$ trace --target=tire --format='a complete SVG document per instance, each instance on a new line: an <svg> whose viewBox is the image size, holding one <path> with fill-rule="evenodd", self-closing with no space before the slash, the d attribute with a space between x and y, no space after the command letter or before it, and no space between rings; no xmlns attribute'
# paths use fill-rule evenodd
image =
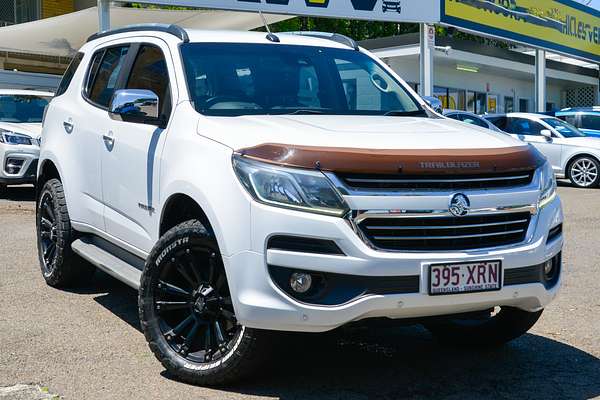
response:
<svg viewBox="0 0 600 400"><path fill-rule="evenodd" d="M425 326L432 334L437 339L444 343L453 345L464 346L493 347L500 346L508 342L521 336L534 326L542 314L543 310L536 312L529 312L511 307L502 307L497 314L491 316L491 311L476 315L472 315L473 319L444 319L425 324Z"/></svg>
<svg viewBox="0 0 600 400"><path fill-rule="evenodd" d="M43 185L38 198L36 210L36 226L38 255L42 274L47 284L53 287L69 287L88 282L95 271L95 267L80 258L70 247L76 235L71 226L62 184L58 179L51 179Z"/></svg>
<svg viewBox="0 0 600 400"><path fill-rule="evenodd" d="M573 185L579 188L590 188L597 187L600 182L600 163L594 158L587 156L583 156L575 159L569 165L567 173L569 179Z"/></svg>
<svg viewBox="0 0 600 400"><path fill-rule="evenodd" d="M151 350L169 373L182 381L197 385L222 385L235 382L257 371L268 358L273 348L274 333L245 327L238 324L234 313L225 272L216 241L212 233L195 219L180 224L168 231L157 243L148 257L142 276L139 294L139 312L142 329Z"/></svg>

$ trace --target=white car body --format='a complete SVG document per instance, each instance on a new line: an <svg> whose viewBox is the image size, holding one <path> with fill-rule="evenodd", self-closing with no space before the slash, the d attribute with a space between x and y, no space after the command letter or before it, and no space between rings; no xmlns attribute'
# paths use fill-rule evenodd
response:
<svg viewBox="0 0 600 400"><path fill-rule="evenodd" d="M381 116L278 115L227 118L201 115L193 108L179 51L180 39L170 33L150 31L128 32L101 37L83 45L81 66L87 66L95 50L123 43L145 42L155 44L167 55L173 110L167 128L162 132L154 126L117 121L82 97L87 68L78 68L67 91L53 100L46 116L39 174L43 176L54 167L62 182L73 228L82 233L99 237L144 260L164 232L163 217L174 198L186 195L201 207L216 236L231 290L237 320L246 327L265 329L310 332L328 331L350 322L371 317L408 318L462 313L507 304L530 312L542 309L556 296L561 282L549 288L540 283L508 285L496 291L439 296L428 295L429 265L439 263L458 263L501 260L503 271L538 265L559 254L563 245L562 235L547 242L549 231L562 223L563 215L560 200L556 197L542 209L537 206L540 195L540 173L536 171L530 184L516 187L460 190L470 198L472 210L501 212L515 208L532 212L524 241L509 246L453 251L382 251L362 238L348 219L271 206L255 201L241 183L232 167L232 157L241 150L270 143L284 143L288 145L378 150L397 149L419 152L438 149L451 151L496 150L528 146L504 134L469 126L449 119ZM269 273L269 265L295 269L369 277L418 276L418 289L412 293L372 294L358 296L340 304L329 305L307 304L288 295L274 282ZM387 193L341 192L344 200L353 211L387 212L393 210L420 212L447 210L455 190L428 191L410 190ZM346 256L268 249L268 240L275 235L324 239L334 242ZM214 32L189 30L190 42L270 44L263 32ZM348 49L342 44L319 38L278 34L282 44ZM139 271L128 278L114 274L132 286L138 287ZM417 96L391 69L385 67L410 94ZM65 124L73 128L71 132L65 131ZM107 140L114 146L108 151Z"/></svg>
<svg viewBox="0 0 600 400"><path fill-rule="evenodd" d="M549 119L555 119L557 118L541 114L527 113L510 113L506 115L509 118L522 118L537 122L552 133L552 137L548 138L541 135L537 135L519 134L511 133L511 136L523 141L531 144L546 156L553 168L558 178L566 178L566 171L571 161L581 156L591 156L600 161L600 138L594 137L566 137L553 127L546 122Z"/></svg>
<svg viewBox="0 0 600 400"><path fill-rule="evenodd" d="M2 106L0 103L0 132L13 133L24 136L29 139L31 144L11 144L0 140L0 160L1 164L0 173L0 183L5 184L12 184L31 183L35 182L37 167L37 162L40 150L39 144L41 138L42 126L42 122L14 122L2 121ZM50 99L54 93L41 91L10 89L0 89L0 96L35 96L44 97Z"/></svg>

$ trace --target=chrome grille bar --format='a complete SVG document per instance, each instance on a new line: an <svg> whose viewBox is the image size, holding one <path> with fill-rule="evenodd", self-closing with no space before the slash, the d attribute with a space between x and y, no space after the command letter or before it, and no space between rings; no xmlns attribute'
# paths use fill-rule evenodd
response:
<svg viewBox="0 0 600 400"><path fill-rule="evenodd" d="M507 235L519 233L524 233L525 229L520 229L518 230L506 231L494 233L481 234L465 235L439 236L374 236L373 238L376 240L443 240L462 239L482 237L487 237Z"/></svg>
<svg viewBox="0 0 600 400"><path fill-rule="evenodd" d="M428 229L437 230L460 229L474 228L481 227L498 226L519 224L528 222L527 219L516 220L516 221L503 222L480 224L459 225L453 226L366 226L367 229L372 230L419 230Z"/></svg>

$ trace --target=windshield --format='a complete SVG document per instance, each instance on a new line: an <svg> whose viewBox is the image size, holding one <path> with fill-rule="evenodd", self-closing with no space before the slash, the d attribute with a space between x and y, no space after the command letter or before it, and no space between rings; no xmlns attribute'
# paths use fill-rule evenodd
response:
<svg viewBox="0 0 600 400"><path fill-rule="evenodd" d="M544 118L542 120L553 128L560 133L563 137L567 138L576 137L582 137L587 136L578 129L572 125L566 122L556 118Z"/></svg>
<svg viewBox="0 0 600 400"><path fill-rule="evenodd" d="M197 111L206 115L230 116L279 114L386 115L427 115L424 111L400 84L375 61L359 51L319 47L271 44L246 44L190 43L181 46L190 95Z"/></svg>
<svg viewBox="0 0 600 400"><path fill-rule="evenodd" d="M31 95L0 95L0 121L4 122L21 123L41 123L45 107L47 106L51 98Z"/></svg>

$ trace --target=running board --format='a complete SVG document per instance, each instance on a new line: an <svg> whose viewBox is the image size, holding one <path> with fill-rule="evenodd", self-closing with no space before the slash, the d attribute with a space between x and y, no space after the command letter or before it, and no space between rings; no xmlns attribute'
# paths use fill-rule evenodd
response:
<svg viewBox="0 0 600 400"><path fill-rule="evenodd" d="M141 276L144 266L144 260L96 236L85 236L74 241L71 245L74 252L103 271L135 289L139 289Z"/></svg>

